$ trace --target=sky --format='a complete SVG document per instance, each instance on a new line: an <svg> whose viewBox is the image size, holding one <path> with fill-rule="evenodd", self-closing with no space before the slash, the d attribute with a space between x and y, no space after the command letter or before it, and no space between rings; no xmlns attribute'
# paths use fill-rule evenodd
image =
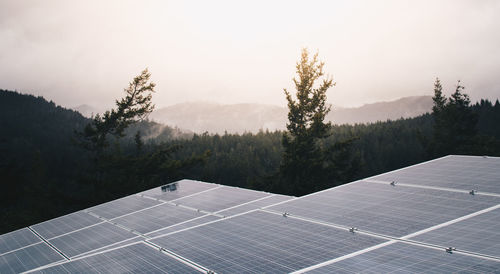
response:
<svg viewBox="0 0 500 274"><path fill-rule="evenodd" d="M314 1L233 1L136 1L0 0L0 88L44 97L66 107L74 107L85 104L100 108L111 107L131 80L145 68L149 69L157 86L153 99L157 108L189 101L206 101L226 104L239 103L259 103L286 106L283 88L294 90L292 80L302 47L318 53L325 65L324 70L338 84L328 91L328 103L346 107L416 95L432 95L435 78L441 78L445 94L450 95L459 79L474 102L481 98L496 100L500 95L500 1L462 1L458 0L442 1Z"/></svg>

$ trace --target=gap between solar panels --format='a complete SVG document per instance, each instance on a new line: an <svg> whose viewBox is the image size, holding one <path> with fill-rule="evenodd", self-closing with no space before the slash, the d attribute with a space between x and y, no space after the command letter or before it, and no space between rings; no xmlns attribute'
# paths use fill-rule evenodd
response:
<svg viewBox="0 0 500 274"><path fill-rule="evenodd" d="M27 227L29 230L39 238L46 244L50 247L55 251L65 258L68 261L72 260L71 259L61 251L53 245L38 233L32 228L31 227Z"/></svg>

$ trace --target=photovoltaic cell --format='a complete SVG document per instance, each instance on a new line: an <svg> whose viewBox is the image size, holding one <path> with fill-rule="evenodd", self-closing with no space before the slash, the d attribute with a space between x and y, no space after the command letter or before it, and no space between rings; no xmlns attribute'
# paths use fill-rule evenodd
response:
<svg viewBox="0 0 500 274"><path fill-rule="evenodd" d="M42 241L27 228L23 228L18 230L8 233L0 235L0 254L7 252L33 244Z"/></svg>
<svg viewBox="0 0 500 274"><path fill-rule="evenodd" d="M268 208L280 212L286 212L291 214L350 227L356 227L361 230L399 237L481 210L495 205L500 202L500 198L496 197L473 195L455 192L399 186L382 185L362 181L331 189Z"/></svg>
<svg viewBox="0 0 500 274"><path fill-rule="evenodd" d="M223 186L219 188L188 197L177 200L176 203L190 207L210 212L215 212L260 198L272 195L271 194L262 192L239 188Z"/></svg>
<svg viewBox="0 0 500 274"><path fill-rule="evenodd" d="M86 252L132 238L136 236L136 235L109 223L104 223L81 230L55 238L49 241L53 245L67 256L72 257L80 254Z"/></svg>
<svg viewBox="0 0 500 274"><path fill-rule="evenodd" d="M109 219L115 218L120 216L140 210L162 203L155 200L140 197L136 195L132 195L119 199L100 205L90 208L89 211L99 216Z"/></svg>
<svg viewBox="0 0 500 274"><path fill-rule="evenodd" d="M231 216L267 206L268 206L285 201L293 199L295 197L290 196L280 195L273 195L263 199L232 208L218 212L216 213L227 217Z"/></svg>
<svg viewBox="0 0 500 274"><path fill-rule="evenodd" d="M164 204L116 219L113 221L115 222L144 234L156 230L183 222L203 215L203 213L168 204Z"/></svg>
<svg viewBox="0 0 500 274"><path fill-rule="evenodd" d="M137 237L122 241L118 242L114 244L95 249L92 250L73 257L71 258L74 259L84 256L88 256L92 254L104 252L104 251L114 249L135 243L139 243L143 241L144 239L143 237L139 236L137 236Z"/></svg>
<svg viewBox="0 0 500 274"><path fill-rule="evenodd" d="M144 244L140 243L122 248L71 261L44 269L34 273L199 273L194 269Z"/></svg>
<svg viewBox="0 0 500 274"><path fill-rule="evenodd" d="M206 216L199 217L186 222L170 226L160 230L153 232L147 234L148 237L156 237L169 233L175 232L184 229L203 224L213 221L221 219L222 218L212 215L204 215Z"/></svg>
<svg viewBox="0 0 500 274"><path fill-rule="evenodd" d="M261 211L253 212L176 233L153 240L153 242L177 254L202 265L218 273L241 273L245 272L256 273L280 273L293 271L353 252L358 250L384 242L384 240L322 225L281 216Z"/></svg>
<svg viewBox="0 0 500 274"><path fill-rule="evenodd" d="M427 186L442 187L463 190L476 190L480 192L488 192L500 194L500 157L488 157L488 158L469 156L448 156L436 161L432 161L408 168L391 172L369 178L372 179L390 182L395 181L395 182Z"/></svg>
<svg viewBox="0 0 500 274"><path fill-rule="evenodd" d="M498 273L500 266L500 262L468 256L455 253L451 254L447 253L443 250L438 250L399 242L377 249L328 265L313 270L307 273Z"/></svg>
<svg viewBox="0 0 500 274"><path fill-rule="evenodd" d="M36 268L41 266L60 261L65 260L63 257L45 243L42 242L37 244L20 249L0 256L0 273L4 274L9 273L18 273Z"/></svg>
<svg viewBox="0 0 500 274"><path fill-rule="evenodd" d="M159 187L148 190L140 193L146 195L150 197L157 198L165 201L169 201L181 198L190 195L204 191L210 189L218 187L220 185L191 180L182 180L175 183L175 189L165 188Z"/></svg>
<svg viewBox="0 0 500 274"><path fill-rule="evenodd" d="M43 237L46 239L49 239L69 232L102 222L103 221L86 213L82 211L81 211L46 221L32 226L33 229Z"/></svg>
<svg viewBox="0 0 500 274"><path fill-rule="evenodd" d="M500 257L500 208L492 211L475 216L470 218L411 238L412 240L449 247L454 247L460 250L464 250L492 256Z"/></svg>

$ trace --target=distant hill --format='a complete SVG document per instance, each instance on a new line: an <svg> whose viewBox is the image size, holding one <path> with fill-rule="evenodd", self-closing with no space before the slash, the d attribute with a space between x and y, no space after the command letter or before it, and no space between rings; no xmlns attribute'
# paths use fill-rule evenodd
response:
<svg viewBox="0 0 500 274"><path fill-rule="evenodd" d="M93 115L97 114L98 113L103 113L104 111L104 110L85 104L84 104L73 108L72 109L78 112L84 116L88 118L89 118Z"/></svg>
<svg viewBox="0 0 500 274"><path fill-rule="evenodd" d="M198 133L208 132L221 134L226 131L230 133L257 132L262 129L277 130L284 130L287 120L287 109L280 106L260 104L236 104L226 105L202 102L194 102L190 103L184 103L162 108L155 111L150 115L151 119L171 126L175 126ZM345 124L366 123L415 117L431 111L432 105L432 96L416 96L412 97L405 97L394 101L369 104L354 108L334 107L326 119L336 124Z"/></svg>

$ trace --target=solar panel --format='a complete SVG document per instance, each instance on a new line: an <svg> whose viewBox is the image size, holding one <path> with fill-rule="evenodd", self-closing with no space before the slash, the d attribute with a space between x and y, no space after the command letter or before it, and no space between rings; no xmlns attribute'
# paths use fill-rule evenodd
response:
<svg viewBox="0 0 500 274"><path fill-rule="evenodd" d="M306 273L498 273L500 266L500 262L455 253L451 254L435 249L398 242L393 244L370 251L318 268L309 271Z"/></svg>
<svg viewBox="0 0 500 274"><path fill-rule="evenodd" d="M448 247L454 247L458 250L462 250L494 256L500 258L500 209L496 209L461 221L411 238L413 240Z"/></svg>
<svg viewBox="0 0 500 274"><path fill-rule="evenodd" d="M200 273L197 270L144 244L141 243L132 245L87 257L75 260L54 266L39 270L38 273L87 273L91 272L96 273Z"/></svg>
<svg viewBox="0 0 500 274"><path fill-rule="evenodd" d="M102 222L100 219L81 211L77 212L53 219L35 225L31 227L45 239L55 238L54 237L67 233L92 225Z"/></svg>
<svg viewBox="0 0 500 274"><path fill-rule="evenodd" d="M227 217L257 209L267 206L293 199L294 197L290 196L280 195L272 195L257 200L252 202L247 203L234 207L217 212L216 213L223 216Z"/></svg>
<svg viewBox="0 0 500 274"><path fill-rule="evenodd" d="M217 216L211 215L203 215L205 216L198 217L185 222L166 227L162 229L148 233L145 235L148 237L152 237L150 238L156 237L170 233L176 232L185 229L203 224L217 220L221 219L222 218Z"/></svg>
<svg viewBox="0 0 500 274"><path fill-rule="evenodd" d="M36 269L45 272L174 272L185 273L210 270L221 273L258 272L361 272L381 273L392 272L467 272L479 273L498 272L500 259L500 158L448 156L431 161L298 198L188 180L162 186L38 224L0 236L0 273L14 273Z"/></svg>
<svg viewBox="0 0 500 274"><path fill-rule="evenodd" d="M209 212L215 212L244 203L252 201L264 197L271 196L271 194L262 192L239 188L223 186L221 187L195 195L176 200L176 203L182 205L197 209L203 210Z"/></svg>
<svg viewBox="0 0 500 274"><path fill-rule="evenodd" d="M490 207L500 203L500 197L481 196L440 190L400 186L383 185L361 181L331 189L268 208L275 211L285 212L295 215L359 229L395 237L401 237L426 228Z"/></svg>
<svg viewBox="0 0 500 274"><path fill-rule="evenodd" d="M273 272L278 273L292 271L378 244L385 240L327 226L285 217L261 211L253 212L176 233L153 240L153 242L177 254L202 265L218 273L234 273L249 272L258 273Z"/></svg>
<svg viewBox="0 0 500 274"><path fill-rule="evenodd" d="M190 180L182 180L177 182L170 184L171 187L166 187L166 186L154 188L143 192L139 193L140 195L144 195L165 201L171 201L205 191L211 189L216 188L220 185L203 182Z"/></svg>
<svg viewBox="0 0 500 274"><path fill-rule="evenodd" d="M4 254L0 256L0 273L18 273L32 269L41 266L49 264L56 262L65 260L62 256L46 244L46 243L43 242L36 244Z"/></svg>
<svg viewBox="0 0 500 274"><path fill-rule="evenodd" d="M136 235L112 224L106 222L101 224L83 229L75 232L51 239L50 242L53 245L67 256L72 257L80 254L89 251L135 237Z"/></svg>
<svg viewBox="0 0 500 274"><path fill-rule="evenodd" d="M119 217L123 215L147 208L160 204L162 202L154 200L140 197L136 195L132 195L103 204L88 209L88 211L106 219L111 219Z"/></svg>
<svg viewBox="0 0 500 274"><path fill-rule="evenodd" d="M168 204L163 204L158 206L151 208L129 215L115 219L114 222L144 234L156 230L190 220L203 215L203 213Z"/></svg>
<svg viewBox="0 0 500 274"><path fill-rule="evenodd" d="M387 173L369 178L369 179L380 180L390 182L394 181L400 183L413 184L423 186L429 186L442 187L465 190L476 190L480 193L485 192L500 194L500 157L490 157L448 156L434 161L427 162L419 165Z"/></svg>
<svg viewBox="0 0 500 274"><path fill-rule="evenodd" d="M27 228L24 228L8 233L0 235L0 255L10 251L14 250L36 243L41 242L41 240Z"/></svg>

